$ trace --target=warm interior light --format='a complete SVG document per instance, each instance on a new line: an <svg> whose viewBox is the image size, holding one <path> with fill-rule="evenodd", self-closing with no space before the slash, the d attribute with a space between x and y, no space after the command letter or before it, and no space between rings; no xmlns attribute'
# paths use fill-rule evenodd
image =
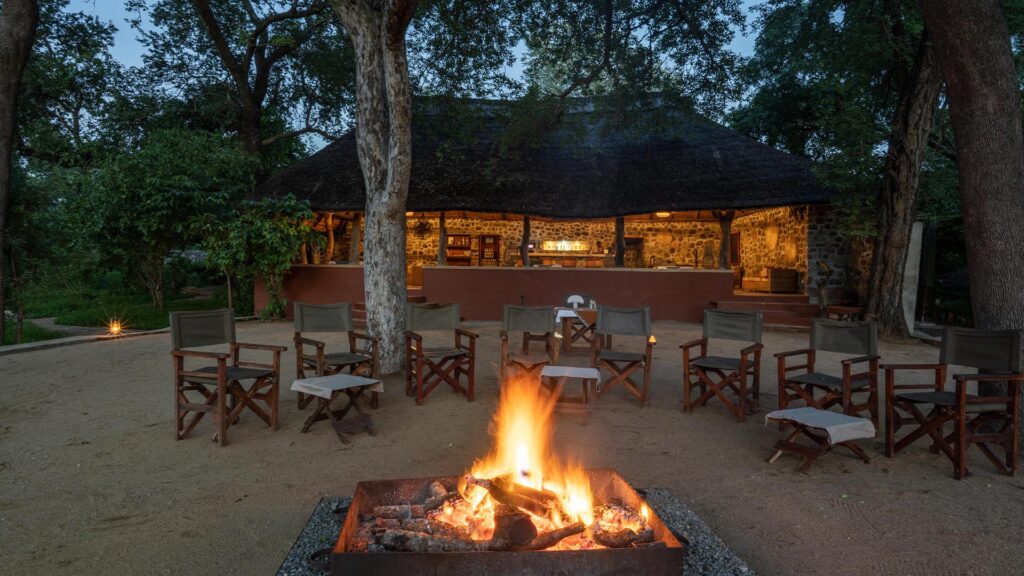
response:
<svg viewBox="0 0 1024 576"><path fill-rule="evenodd" d="M648 340L651 344L656 344L657 342L656 337L653 335L651 335Z"/></svg>
<svg viewBox="0 0 1024 576"><path fill-rule="evenodd" d="M655 212L655 216L659 218L668 218L671 216L671 212L665 211L657 211L659 212Z"/></svg>
<svg viewBox="0 0 1024 576"><path fill-rule="evenodd" d="M108 334L114 336L118 336L122 334L123 330L123 326L121 321L117 319L112 319L108 321Z"/></svg>

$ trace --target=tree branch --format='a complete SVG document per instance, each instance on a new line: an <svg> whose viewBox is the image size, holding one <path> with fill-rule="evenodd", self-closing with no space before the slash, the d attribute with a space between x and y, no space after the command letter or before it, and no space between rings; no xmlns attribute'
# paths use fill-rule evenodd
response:
<svg viewBox="0 0 1024 576"><path fill-rule="evenodd" d="M585 77L574 79L566 89L556 95L557 99L562 100L566 99L574 91L579 88L588 86L596 80L598 76L610 66L611 60L613 21L613 9L612 0L606 0L605 5L603 40L603 48L601 60Z"/></svg>
<svg viewBox="0 0 1024 576"><path fill-rule="evenodd" d="M251 98L251 92L248 82L246 70L235 57L213 13L208 0L191 0L217 51L224 65L233 79L240 93L247 98Z"/></svg>

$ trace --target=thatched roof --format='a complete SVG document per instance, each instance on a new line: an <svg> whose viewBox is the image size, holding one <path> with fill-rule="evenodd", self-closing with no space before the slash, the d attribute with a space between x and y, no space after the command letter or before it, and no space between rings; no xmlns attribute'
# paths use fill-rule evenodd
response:
<svg viewBox="0 0 1024 576"><path fill-rule="evenodd" d="M700 117L663 106L623 114L596 110L588 101L577 101L556 122L544 121L544 112L523 114L507 103L476 101L451 109L419 104L413 118L413 165L407 208L411 211L456 210L526 214L558 218L599 218L663 211L754 208L827 202L831 193L816 181L811 161L782 152ZM320 210L362 210L365 202L364 185L356 150L353 132L272 177L255 189L255 197L282 196L291 192Z"/></svg>

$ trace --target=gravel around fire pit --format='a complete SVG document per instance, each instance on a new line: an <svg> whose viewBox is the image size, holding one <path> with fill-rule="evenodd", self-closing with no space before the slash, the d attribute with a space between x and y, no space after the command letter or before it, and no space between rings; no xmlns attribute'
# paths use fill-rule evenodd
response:
<svg viewBox="0 0 1024 576"><path fill-rule="evenodd" d="M681 502L668 489L653 488L646 490L646 501L664 522L678 535L684 536L690 543L686 554L685 575L732 576L754 576L755 572L723 542L711 532L707 525ZM326 497L321 499L278 571L278 576L323 576L326 572L310 566L309 558L315 551L334 546L344 522L344 514L334 514L335 509L348 506L352 498Z"/></svg>

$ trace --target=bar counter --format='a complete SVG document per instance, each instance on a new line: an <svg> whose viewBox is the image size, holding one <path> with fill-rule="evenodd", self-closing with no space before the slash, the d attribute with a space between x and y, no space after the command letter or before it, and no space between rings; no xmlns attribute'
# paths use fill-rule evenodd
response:
<svg viewBox="0 0 1024 576"><path fill-rule="evenodd" d="M732 270L679 268L661 269L636 268L494 267L428 266L423 268L422 294L428 302L460 302L462 315L466 320L501 321L504 304L517 304L554 306L563 305L568 294L585 294L591 296L600 304L624 307L651 306L653 319L701 322L704 309L714 300L731 300L733 281ZM291 302L300 301L314 303L365 302L362 265L327 265L294 265L284 279L284 292L289 303L287 316L291 317ZM262 282L257 278L254 288L254 301L257 311L266 305L267 297Z"/></svg>
<svg viewBox="0 0 1024 576"><path fill-rule="evenodd" d="M562 305L566 296L573 293L590 295L600 304L624 307L650 306L654 320L701 321L704 309L714 300L728 300L732 297L733 275L732 270L710 269L581 268L532 267L528 268L431 266L423 268L423 295L429 302L459 302L463 317L468 320L501 320L503 304Z"/></svg>

